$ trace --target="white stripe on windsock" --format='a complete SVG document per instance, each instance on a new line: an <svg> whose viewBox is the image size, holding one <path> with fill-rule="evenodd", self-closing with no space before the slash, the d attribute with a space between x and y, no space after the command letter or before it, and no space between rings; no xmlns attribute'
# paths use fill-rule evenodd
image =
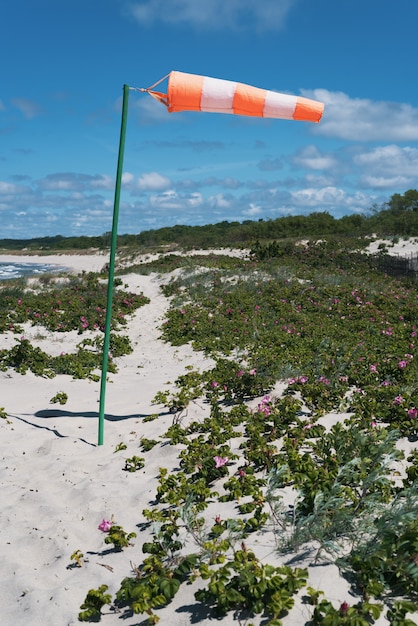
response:
<svg viewBox="0 0 418 626"><path fill-rule="evenodd" d="M236 82L208 77L204 77L200 107L201 111L210 112L234 113L233 106L234 98L236 87Z"/></svg>
<svg viewBox="0 0 418 626"><path fill-rule="evenodd" d="M297 102L297 96L278 93L271 91L267 91L266 96L263 114L264 117L292 119L294 114Z"/></svg>

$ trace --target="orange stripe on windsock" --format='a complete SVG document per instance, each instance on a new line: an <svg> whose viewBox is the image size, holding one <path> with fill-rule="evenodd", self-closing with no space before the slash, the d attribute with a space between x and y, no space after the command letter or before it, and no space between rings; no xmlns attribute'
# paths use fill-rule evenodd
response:
<svg viewBox="0 0 418 626"><path fill-rule="evenodd" d="M172 71L169 76L168 89L168 108L169 112L176 112L188 110L200 110L200 106L204 77L202 76Z"/></svg>
<svg viewBox="0 0 418 626"><path fill-rule="evenodd" d="M235 114L251 116L263 117L264 108L266 96L266 90L253 87L241 83L237 83L236 87L233 105L233 111Z"/></svg>
<svg viewBox="0 0 418 626"><path fill-rule="evenodd" d="M298 97L295 111L293 119L298 120L309 121L318 123L322 116L324 109L324 103L300 97Z"/></svg>

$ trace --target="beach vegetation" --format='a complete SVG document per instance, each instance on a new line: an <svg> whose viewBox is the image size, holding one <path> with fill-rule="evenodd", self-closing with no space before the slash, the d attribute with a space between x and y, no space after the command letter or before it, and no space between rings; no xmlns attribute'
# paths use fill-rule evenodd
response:
<svg viewBox="0 0 418 626"><path fill-rule="evenodd" d="M261 563L252 551L243 544L241 549L236 551L231 559L216 569L211 569L203 564L200 569L201 580L208 580L207 587L198 591L195 596L198 601L211 607L218 618L224 616L231 611L239 618L247 613L249 617L259 614L268 619L269 626L281 625L280 618L287 614L294 605L294 596L299 589L303 588L306 584L308 573L306 569L285 566L277 567Z"/></svg>
<svg viewBox="0 0 418 626"><path fill-rule="evenodd" d="M134 532L127 533L122 526L112 523L110 527L104 532L107 532L107 535L104 540L106 544L112 544L115 551L122 551L124 548L133 545L129 542L138 535Z"/></svg>
<svg viewBox="0 0 418 626"><path fill-rule="evenodd" d="M125 462L124 471L131 472L135 472L143 468L145 464L144 459L145 458L141 457L135 455L131 457L126 459Z"/></svg>
<svg viewBox="0 0 418 626"><path fill-rule="evenodd" d="M144 452L150 451L154 446L158 444L158 440L154 439L150 439L143 437L142 436L140 440L141 450Z"/></svg>
<svg viewBox="0 0 418 626"><path fill-rule="evenodd" d="M8 415L4 408L5 407L0 407L0 419L4 419L4 420L8 421Z"/></svg>
<svg viewBox="0 0 418 626"><path fill-rule="evenodd" d="M148 415L146 415L143 419L144 423L154 421L158 419L159 415L158 413L152 413Z"/></svg>
<svg viewBox="0 0 418 626"><path fill-rule="evenodd" d="M407 626L418 609L418 370L416 352L418 301L415 274L389 275L386 246L373 256L362 251L370 240L358 239L366 223L394 229L392 235L416 235L416 195L407 193L370 216L350 216L338 225L357 233L356 237L338 237L334 218L325 214L290 217L280 221L242 224L250 252L246 258L207 255L185 258L173 253L128 271L158 271L161 275L182 266L164 282L163 291L171 303L160 329L162 340L176 346L188 344L212 359L207 369L189 368L156 394L154 401L173 422L156 438L147 438L146 421L159 420L156 412L145 421L140 450L163 464L167 445L175 467L159 467L156 490L139 523L151 530L152 540L143 544L144 557L122 581L114 603L120 608L147 615L148 624L158 623L159 613L188 582L201 585L194 597L217 617L228 615L231 620L254 619L276 626L293 607L296 596L306 590L311 624L363 626L385 617L391 626ZM63 373L94 380L100 366L103 302L102 283L97 277L83 276L58 289L50 282L42 298L56 305L46 310L34 294L13 294L0 315L1 329L16 329L29 321L55 332L59 324L84 336L76 354L51 358L21 336L13 348L0 352L0 367L47 376ZM307 567L326 563L335 565L350 584L351 602L330 602L318 589L310 590ZM126 326L127 316L146 300L121 292L114 311L112 356L127 354L131 346L120 332ZM128 546L133 535L109 520L105 542L120 550ZM175 231L153 232L156 244L177 238L191 239L194 231L179 226ZM94 611L84 619L101 619L94 599L108 591L100 587L81 608ZM122 469L133 474L144 467L144 457L131 456ZM261 541L270 546L272 563L256 554ZM238 233L239 225L224 225L225 234ZM203 233L210 242L222 226ZM299 241L308 224L311 230L307 240ZM109 373L116 372L116 362L111 358ZM190 407L202 409L197 419Z"/></svg>
<svg viewBox="0 0 418 626"><path fill-rule="evenodd" d="M4 332L8 331L17 335L15 345L8 349L0 349L0 370L4 371L11 368L23 375L30 371L39 376L52 378L59 374L69 375L76 379L86 378L98 382L102 362L103 338L106 310L106 285L95 273L85 273L62 282L51 281L34 290L28 289L14 289L9 286L3 289L0 307L0 330ZM130 293L117 288L114 297L109 344L110 351L108 367L109 374L117 371L115 359L132 352L133 348L128 336L119 332L126 324L129 317L140 307L148 303L149 299L140 294ZM23 323L42 328L58 336L63 332L75 331L80 335L85 335L76 346L76 351L69 353L63 352L57 356L51 356L23 335ZM120 278L114 281L119 286Z"/></svg>
<svg viewBox="0 0 418 626"><path fill-rule="evenodd" d="M158 393L154 401L173 412L173 424L160 439L178 447L179 466L175 475L161 467L155 509L144 510L144 517L164 530L165 542L158 542L161 556L169 554L169 543L179 559L191 541L198 556L199 575L205 584L195 598L211 606L218 615L245 609L255 615L260 608L257 581L240 596L238 565L234 560L239 548L252 534L272 532L277 553L291 561L295 554L311 555L313 562L333 562L351 582L353 591L361 595L358 603L337 605L317 597L312 624L372 624L384 611L391 624L409 624L407 613L417 610L416 520L418 512L416 452L406 459L396 444L402 437L413 444L417 435L417 366L414 360L418 295L413 283L384 275L376 259L325 243L301 248L256 245L252 253L253 267L238 267L196 274L189 281L187 271L168 282L165 290L173 302L161 330L163 338L177 346L187 342L211 356L216 365L202 372L191 370L176 380L174 388ZM236 517L223 519L220 513L209 528L205 512L210 503L236 502ZM207 403L211 415L199 421L187 421L187 408L191 403ZM328 429L323 420L329 412L346 416ZM273 393L277 380L285 383L280 394ZM406 598L405 605L393 600L394 595ZM279 606L268 617L279 619ZM263 597L263 610L269 610L267 596ZM408 463L403 476L397 469ZM181 542L185 529L189 539ZM286 498L292 493L292 505Z"/></svg>
<svg viewBox="0 0 418 626"><path fill-rule="evenodd" d="M74 563L73 565L77 567L82 567L85 562L84 555L81 551L82 550L76 549L72 554L70 558Z"/></svg>
<svg viewBox="0 0 418 626"><path fill-rule="evenodd" d="M64 392L57 392L57 394L51 398L50 403L54 404L59 403L60 405L64 405L67 403L68 399L68 395Z"/></svg>
<svg viewBox="0 0 418 626"><path fill-rule="evenodd" d="M182 583L189 580L196 566L197 560L196 555L189 555L170 565L163 561L160 554L155 552L146 544L143 552L150 552L150 556L146 557L140 569L134 566L134 576L124 578L116 595L116 605L120 607L129 606L134 614L145 613L148 617L146 623L150 625L159 623L160 618L153 610L161 608L169 603L177 593Z"/></svg>
<svg viewBox="0 0 418 626"><path fill-rule="evenodd" d="M105 281L99 279L99 275L92 273L84 273L60 282L56 281L33 290L26 289L17 297L6 290L2 294L2 306L0 310L1 323L2 327L14 329L16 325L29 322L34 326L39 326L53 332L66 332L74 330L81 334L87 331L104 330L106 311L106 303L107 287ZM140 307L150 301L142 295L126 292L115 287L112 311L111 329L115 330L126 325L127 317Z"/></svg>
<svg viewBox="0 0 418 626"><path fill-rule="evenodd" d="M384 605L362 601L352 605L345 601L341 603L339 607L334 607L332 603L325 599L318 600L318 596L322 595L322 592L318 592L310 587L308 593L309 602L315 607L313 612L311 625L334 626L368 626L374 623L380 617ZM408 626L408 622L406 621L401 623L404 626ZM395 626L395 621L390 623ZM401 626L400 623L396 626Z"/></svg>
<svg viewBox="0 0 418 626"><path fill-rule="evenodd" d="M112 598L111 594L107 593L108 586L104 584L97 589L90 589L81 607L82 610L78 616L79 621L100 621L102 615L101 611L102 607L112 602Z"/></svg>

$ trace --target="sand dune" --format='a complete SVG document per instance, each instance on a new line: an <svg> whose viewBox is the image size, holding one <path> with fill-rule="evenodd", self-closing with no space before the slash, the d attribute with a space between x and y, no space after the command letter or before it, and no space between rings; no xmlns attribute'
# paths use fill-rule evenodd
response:
<svg viewBox="0 0 418 626"><path fill-rule="evenodd" d="M159 445L146 454L139 451L140 437L159 438L172 422L173 416L152 403L155 394L171 383L190 366L199 369L208 368L211 362L188 346L173 347L160 340L158 328L170 303L160 292L160 280L156 274L145 276L129 274L123 278L131 291L142 292L151 299L150 304L139 309L128 324L127 331L134 346L134 353L118 360L119 373L110 376L106 399L105 443L97 447L99 383L62 376L51 379L39 378L30 373L24 376L11 371L0 372L0 405L8 414L8 420L0 419L0 481L1 485L0 530L1 589L0 602L1 623L5 626L78 625L77 615L88 590L106 584L113 595L123 579L131 574L130 563L139 564L143 557L141 546L150 539L150 529L141 530L142 512L155 497L159 467L175 468L178 462L175 447ZM232 624L232 616L216 621L199 608L192 594L203 584L198 580L193 586L185 586L170 605L158 612L162 624L176 626L197 623L208 626L213 623ZM348 593L349 587L334 565L315 566L308 561L311 586L323 590L327 598L338 605L344 601L356 602ZM132 546L119 553L110 551L98 526L102 519L112 517L128 532L138 532ZM43 262L60 264L76 271L100 271L108 260L101 255L53 255L40 257ZM28 328L25 336L51 354L62 348L67 350L76 337L46 333L40 338L38 330ZM104 607L102 623L107 626L144 624L144 616L134 615L126 619ZM264 561L275 564L274 544L266 536L249 542ZM289 616L283 619L284 626L300 626L309 619L309 609L299 600ZM145 456L145 468L133 473L123 471L125 459L135 455ZM63 406L50 403L51 398L59 391L68 393L68 402ZM75 567L70 555L77 550L83 552L85 561L82 567ZM190 417L202 415L203 407L190 405ZM161 411L158 420L144 423L143 417ZM235 514L227 502L222 510L222 515ZM119 443L127 444L126 450L114 452ZM0 335L0 347L4 347L8 337ZM10 261L13 255L3 256L0 260ZM382 617L376 624L387 624Z"/></svg>

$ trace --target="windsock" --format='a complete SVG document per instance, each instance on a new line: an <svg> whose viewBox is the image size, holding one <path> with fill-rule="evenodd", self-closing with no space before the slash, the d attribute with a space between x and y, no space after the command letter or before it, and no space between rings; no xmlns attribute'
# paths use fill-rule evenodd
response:
<svg viewBox="0 0 418 626"><path fill-rule="evenodd" d="M320 122L325 105L321 102L297 96L267 90L232 81L185 73L172 70L163 80L168 77L168 94L151 91L158 83L148 89L143 90L167 106L169 112L193 111L212 112L270 118L275 118L314 122Z"/></svg>

